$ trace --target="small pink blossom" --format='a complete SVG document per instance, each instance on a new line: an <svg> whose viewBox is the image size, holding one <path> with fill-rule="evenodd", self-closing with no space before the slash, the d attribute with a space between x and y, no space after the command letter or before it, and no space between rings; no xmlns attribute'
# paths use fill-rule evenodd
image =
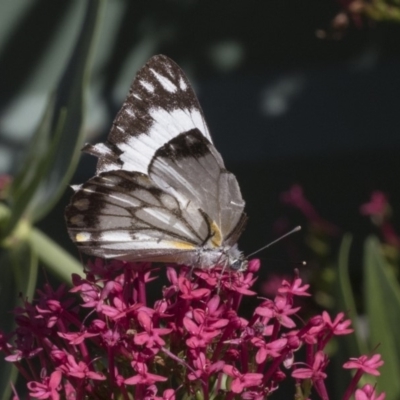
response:
<svg viewBox="0 0 400 400"><path fill-rule="evenodd" d="M100 298L100 291L98 287L91 284L84 280L80 276L74 279L78 283L71 289L71 293L79 292L84 302L82 306L87 308L96 307L99 302Z"/></svg>
<svg viewBox="0 0 400 400"><path fill-rule="evenodd" d="M181 292L181 298L188 300L198 299L203 298L209 295L210 294L210 290L205 288L198 288L196 289L194 285L187 279L183 277L179 277L178 280L178 286Z"/></svg>
<svg viewBox="0 0 400 400"><path fill-rule="evenodd" d="M260 293L268 297L274 297L277 293L278 295L278 290L283 289L282 283L285 282L284 276L276 274L269 274L267 279L261 284Z"/></svg>
<svg viewBox="0 0 400 400"><path fill-rule="evenodd" d="M338 228L330 222L323 219L312 204L306 197L304 193L303 188L299 185L295 183L288 191L281 193L280 197L282 202L287 205L298 209L307 219L311 224L319 230L330 236L334 236L338 234L339 230Z"/></svg>
<svg viewBox="0 0 400 400"><path fill-rule="evenodd" d="M378 368L384 364L384 362L381 358L381 354L373 354L370 359L367 355L363 355L358 358L350 358L350 361L346 362L343 366L343 368L350 369L357 369L369 374L376 376L380 375Z"/></svg>
<svg viewBox="0 0 400 400"><path fill-rule="evenodd" d="M276 318L279 322L281 324L287 328L294 328L296 325L292 319L289 316L296 313L300 308L293 308L291 304L287 300L286 296L278 295L273 302L269 300L265 301L262 305L256 308L256 313L261 316L269 318Z"/></svg>
<svg viewBox="0 0 400 400"><path fill-rule="evenodd" d="M255 273L259 271L261 264L260 260L258 259L252 259L248 261L248 265L247 270L248 271L254 274Z"/></svg>
<svg viewBox="0 0 400 400"><path fill-rule="evenodd" d="M222 370L228 375L232 377L233 379L231 383L231 389L233 393L243 393L244 389L249 387L261 385L263 375L259 373L243 373L245 374L240 373L238 369L230 365L225 365Z"/></svg>
<svg viewBox="0 0 400 400"><path fill-rule="evenodd" d="M114 297L113 302L113 306L108 305L104 304L99 308L105 315L114 320L117 320L123 318L132 313L138 310L141 306L141 304L127 305L122 299L118 297Z"/></svg>
<svg viewBox="0 0 400 400"><path fill-rule="evenodd" d="M306 198L304 194L303 190L301 186L297 184L292 186L288 191L281 193L281 201L286 204L299 209L308 219L313 220L318 220L319 216L317 212L311 204Z"/></svg>
<svg viewBox="0 0 400 400"><path fill-rule="evenodd" d="M257 278L254 278L253 273L247 271L242 274L226 274L221 277L222 286L224 286L226 290L235 292L239 293L243 295L251 296L257 293L249 289L253 284Z"/></svg>
<svg viewBox="0 0 400 400"><path fill-rule="evenodd" d="M302 281L300 278L296 278L291 283L287 282L289 281L283 280L281 286L277 291L281 294L289 294L293 296L312 296L306 291L308 290L310 285L305 283L302 287Z"/></svg>
<svg viewBox="0 0 400 400"><path fill-rule="evenodd" d="M338 314L335 318L333 322L329 315L326 311L323 311L322 316L323 320L325 323L331 330L334 335L346 335L351 333L355 330L348 328L351 324L351 320L350 319L344 320L344 315L346 315L342 312Z"/></svg>
<svg viewBox="0 0 400 400"><path fill-rule="evenodd" d="M167 389L163 392L163 395L162 399L165 400L174 400L176 399L175 395L175 391L172 389ZM376 399L379 400L384 400L382 399Z"/></svg>
<svg viewBox="0 0 400 400"><path fill-rule="evenodd" d="M327 357L322 351L318 351L315 355L314 361L312 366L308 368L298 368L292 372L292 377L299 379L306 379L319 380L324 379L328 376L324 371L327 365Z"/></svg>
<svg viewBox="0 0 400 400"><path fill-rule="evenodd" d="M194 321L187 317L183 318L183 324L186 329L190 335L186 342L189 347L195 349L195 348L202 349L206 347L211 341L213 339L221 333L218 329L211 329L207 330L200 324L195 323Z"/></svg>
<svg viewBox="0 0 400 400"><path fill-rule="evenodd" d="M361 389L357 389L355 392L355 400L384 400L386 396L385 392L383 392L379 395L377 395L374 387L370 384L365 384Z"/></svg>
<svg viewBox="0 0 400 400"><path fill-rule="evenodd" d="M134 343L138 345L143 345L149 348L157 346L160 347L165 345L165 342L160 336L169 334L173 329L159 328L153 328L153 324L151 319L149 315L145 312L138 312L137 318L139 322L145 330L144 332L137 333L134 338Z"/></svg>
<svg viewBox="0 0 400 400"><path fill-rule="evenodd" d="M374 191L371 195L370 201L360 206L360 213L363 215L379 218L382 221L389 208L387 197L383 192L379 191Z"/></svg>
<svg viewBox="0 0 400 400"><path fill-rule="evenodd" d="M207 359L204 353L200 352L197 358L193 360L194 371L188 374L188 379L192 381L202 379L207 380L211 374L214 374L222 369L224 365L224 361L218 361L214 363Z"/></svg>
<svg viewBox="0 0 400 400"><path fill-rule="evenodd" d="M34 381L28 382L27 386L30 392L29 395L35 398L40 399L46 399L57 400L61 398L59 392L61 388L61 381L62 375L61 371L55 371L51 373L50 377L46 377L42 378L42 382L36 382Z"/></svg>
<svg viewBox="0 0 400 400"><path fill-rule="evenodd" d="M69 354L67 357L67 363L63 364L60 369L65 375L83 379L87 378L95 380L105 380L106 378L104 374L94 371L83 361L76 361L73 355Z"/></svg>
<svg viewBox="0 0 400 400"><path fill-rule="evenodd" d="M258 365L266 361L267 357L276 358L280 356L281 349L285 348L287 343L287 339L278 339L274 341L267 343L259 338L253 338L251 341L255 346L259 348L256 355L256 361Z"/></svg>
<svg viewBox="0 0 400 400"><path fill-rule="evenodd" d="M58 332L58 335L63 338L67 340L68 340L69 344L73 345L77 345L82 343L85 339L92 337L98 336L100 334L98 333L90 333L90 332L85 330L85 331L73 333L66 333Z"/></svg>
<svg viewBox="0 0 400 400"><path fill-rule="evenodd" d="M167 377L161 376L154 374L148 372L148 368L146 364L139 362L133 362L132 365L137 373L138 374L124 380L124 383L130 385L135 385L139 384L146 385L151 385L157 382L162 382L167 381Z"/></svg>

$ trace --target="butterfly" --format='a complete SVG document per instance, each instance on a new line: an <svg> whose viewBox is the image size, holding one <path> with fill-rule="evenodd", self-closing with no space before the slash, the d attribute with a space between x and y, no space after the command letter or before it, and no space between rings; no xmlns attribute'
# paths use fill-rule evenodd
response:
<svg viewBox="0 0 400 400"><path fill-rule="evenodd" d="M75 191L65 213L69 235L83 253L102 258L132 261L169 262L205 269L219 266L237 271L247 270L247 260L239 250L236 243L244 227L247 218L244 212L244 203L236 177L226 170L221 156L214 146L198 100L187 78L178 65L164 55L158 55L151 58L138 72L127 97L113 123L106 142L93 145L85 145L83 151L98 157L96 175L85 183L72 187Z"/></svg>

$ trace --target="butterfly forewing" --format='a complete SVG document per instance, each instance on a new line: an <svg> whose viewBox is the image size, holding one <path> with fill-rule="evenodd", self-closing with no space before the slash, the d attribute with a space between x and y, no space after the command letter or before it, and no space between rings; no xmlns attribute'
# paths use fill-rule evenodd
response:
<svg viewBox="0 0 400 400"><path fill-rule="evenodd" d="M87 151L99 157L97 173L112 169L121 169L146 173L151 159L156 150L176 136L186 131L196 128L211 142L211 138L204 118L202 110L190 84L183 72L174 62L167 57L159 55L151 58L148 62L138 73L131 87L128 95L121 109L114 120L108 139L106 143L88 147Z"/></svg>
<svg viewBox="0 0 400 400"><path fill-rule="evenodd" d="M213 145L198 101L185 75L175 63L165 56L155 56L138 72L126 100L114 121L106 143L86 146L84 150L98 157L97 175L77 188L65 213L70 236L84 253L105 258L117 258L130 261L139 260L185 263L203 268L210 267L217 262L227 265L230 246L234 246L243 228L246 217L243 212L244 204L236 178L225 169L222 158ZM239 254L235 247L234 254Z"/></svg>

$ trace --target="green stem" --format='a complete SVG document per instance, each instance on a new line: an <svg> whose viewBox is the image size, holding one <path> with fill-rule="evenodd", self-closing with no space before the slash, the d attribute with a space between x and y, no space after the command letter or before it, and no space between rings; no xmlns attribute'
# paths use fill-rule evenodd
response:
<svg viewBox="0 0 400 400"><path fill-rule="evenodd" d="M59 278L66 282L71 282L71 275L74 273L83 276L83 269L80 263L49 237L37 228L32 228L28 236L28 240L32 247L35 251L40 261L41 261Z"/></svg>

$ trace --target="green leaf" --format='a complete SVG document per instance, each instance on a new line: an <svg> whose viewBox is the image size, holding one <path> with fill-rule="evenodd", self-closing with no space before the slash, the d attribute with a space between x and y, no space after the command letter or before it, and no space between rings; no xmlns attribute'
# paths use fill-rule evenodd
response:
<svg viewBox="0 0 400 400"><path fill-rule="evenodd" d="M50 138L51 124L51 119L54 114L54 103L55 97L52 96L41 122L33 138L32 143L28 151L22 168L13 181L10 189L11 201L11 216L6 226L2 232L2 238L7 237L16 227L21 218L33 200L46 172L52 165L53 158L50 156L60 139L61 129L58 129L52 142ZM65 111L61 115L65 117ZM61 121L66 120L63 117Z"/></svg>
<svg viewBox="0 0 400 400"><path fill-rule="evenodd" d="M77 164L84 138L83 121L85 94L89 81L89 74L94 47L102 17L105 0L91 0L87 2L86 12L75 47L54 95L50 99L47 109L40 125L34 137L31 149L27 156L21 171L11 187L12 217L2 236L8 235L15 227L23 214L32 222L38 221L48 213L62 194L69 182Z"/></svg>
<svg viewBox="0 0 400 400"><path fill-rule="evenodd" d="M344 234L339 250L337 274L334 287L335 307L336 313L345 312L347 317L352 320L352 326L355 331L353 334L336 337L332 344L336 346L335 352L330 365L332 374L336 377L335 381L335 385L332 389L332 393L333 397L338 398L344 393L347 387L350 382L351 376L348 370L343 370L343 365L349 358L358 356L364 352L365 346L358 333L357 326L358 317L352 289L349 277L349 256L353 237L349 234Z"/></svg>
<svg viewBox="0 0 400 400"><path fill-rule="evenodd" d="M43 262L53 274L63 281L71 283L71 275L74 274L83 275L83 269L81 264L60 246L50 238L38 229L32 227L27 238L30 244L37 254L41 262Z"/></svg>
<svg viewBox="0 0 400 400"><path fill-rule="evenodd" d="M347 335L343 338L346 344L347 357L353 357L364 354L368 351L365 343L361 338L357 329L359 317L357 314L356 306L350 281L349 274L349 267L348 263L352 240L352 235L346 233L343 237L339 251L338 264L338 276L336 292L337 296L337 312L343 311L349 316L352 321L352 326L355 331L353 335Z"/></svg>
<svg viewBox="0 0 400 400"><path fill-rule="evenodd" d="M0 304L1 302L0 313L1 329L9 333L15 328L14 316L11 312L15 307L21 304L21 297L32 299L34 293L36 282L38 263L38 257L27 242L23 241L10 248L1 250L0 261ZM17 371L13 364L4 360L4 356L0 360L0 398L5 400L10 398L11 390L11 382L15 382L17 375Z"/></svg>
<svg viewBox="0 0 400 400"><path fill-rule="evenodd" d="M397 280L391 268L382 255L379 241L375 237L371 237L366 240L364 258L364 272L365 280L364 291L366 310L369 322L369 337L370 345L372 349L379 345L376 352L381 354L385 363L380 369L381 375L377 378L379 391L385 390L387 400L392 400L400 398L400 343L398 337L398 331L400 324L400 288Z"/></svg>

